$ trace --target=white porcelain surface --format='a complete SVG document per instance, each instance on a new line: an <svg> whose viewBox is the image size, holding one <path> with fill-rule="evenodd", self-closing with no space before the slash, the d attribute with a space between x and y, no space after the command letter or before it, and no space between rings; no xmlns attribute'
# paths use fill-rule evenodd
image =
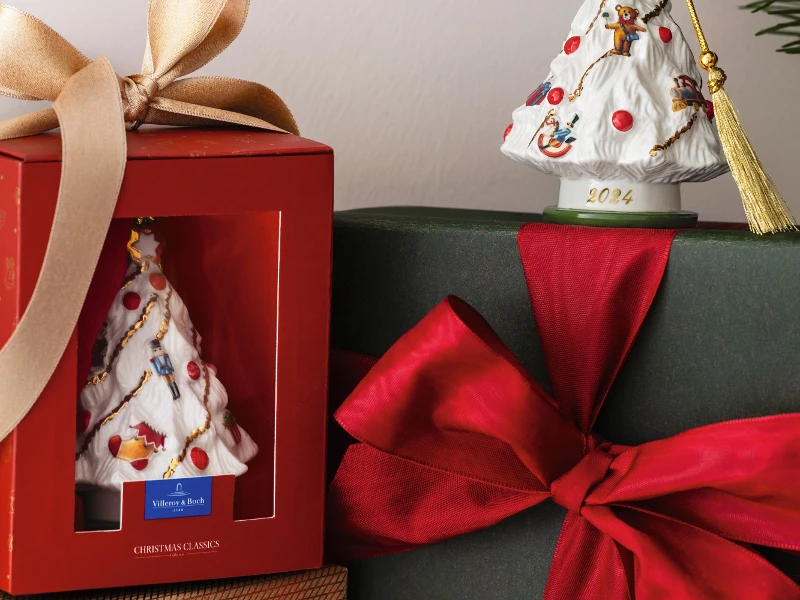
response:
<svg viewBox="0 0 800 600"><path fill-rule="evenodd" d="M590 179L572 180L562 179L559 198L559 208L572 209L595 210L611 212L676 212L681 210L681 193L679 184L657 184L616 180L598 180Z"/></svg>
<svg viewBox="0 0 800 600"><path fill-rule="evenodd" d="M186 367L190 361L201 367L201 336L195 332L187 309L177 292L173 289L167 305L167 299L171 286L168 282L165 289L157 290L150 283L150 275L161 275L158 266L150 259L148 268L117 294L107 318L108 327L104 335L108 345L107 362L117 344L139 319L150 298L155 297L155 303L142 327L132 336L119 355L105 382L85 388L80 397L80 411L88 411L91 415L86 432L91 432L99 422L106 421L91 440L87 452L76 460L76 482L80 488L94 486L119 491L124 481L159 479L167 472L172 461L183 452L185 442L192 432L204 426L207 416L203 400L206 396L205 379L202 373L195 381ZM231 433L225 426L225 416L228 400L227 391L209 366L207 406L212 418L209 428L192 442L185 457L173 474L174 478L228 474L240 475L247 471L246 463L256 455L259 449L243 428L239 427L241 442L237 444ZM149 455L147 467L138 471L130 462L114 456L109 449L109 440L115 435L126 441L136 437L135 426L142 423L164 435L164 447ZM166 381L155 372L150 344L156 337L170 308L169 328L161 343L174 368L174 380L180 391L180 399L174 400ZM155 253L158 245L151 235L143 235L138 245L144 256ZM198 468L191 459L191 451L196 448L203 450L209 458L205 469ZM135 311L124 308L123 299L129 292L141 297L141 304ZM123 400L138 387L146 370L152 373L137 395L120 409ZM80 450L87 436L81 433L76 441ZM138 271L139 265L132 263L128 274Z"/></svg>
<svg viewBox="0 0 800 600"><path fill-rule="evenodd" d="M704 111L689 107L675 112L671 94L676 78L683 75L702 83L700 69L680 29L669 14L670 5L657 17L644 24L642 17L656 6L656 0L625 2L640 13L634 23L646 29L631 45L630 56L612 55L601 60L587 75L582 93L571 102L568 96L576 91L587 68L615 46L615 31L605 28L619 21L616 1L586 0L576 16L567 39L580 37L580 46L572 55L562 51L552 63L550 74L544 79L554 88L564 89L564 99L554 106L547 97L540 105L519 107L513 114L513 128L501 151L521 163L568 180L588 179L656 183L675 183L710 180L728 171L715 126ZM576 139L568 150L563 143L555 150L541 151L542 141L546 145L557 123L561 130L577 116L578 120L568 137ZM654 146L667 140L688 123L695 113L697 123L670 148L651 157ZM618 111L627 111L633 118L633 127L625 133L614 126L613 115ZM659 28L669 29L672 41L664 42ZM592 24L599 10L609 12L609 18L600 17ZM708 101L710 92L702 85L701 92ZM550 124L539 130L544 121Z"/></svg>

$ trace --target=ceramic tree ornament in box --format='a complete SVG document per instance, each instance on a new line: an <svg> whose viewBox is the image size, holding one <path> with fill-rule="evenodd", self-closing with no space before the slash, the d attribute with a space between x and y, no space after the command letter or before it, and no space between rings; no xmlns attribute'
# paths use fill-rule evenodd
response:
<svg viewBox="0 0 800 600"><path fill-rule="evenodd" d="M549 219L562 222L607 223L617 225L641 223L650 226L684 226L693 224L697 215L681 211L681 183L708 181L730 170L714 122L714 107L690 47L670 14L671 4L668 0L627 0L623 5L607 0L585 0L576 17L562 50L552 63L550 74L514 114L502 151L515 160L562 179L558 208L546 211Z"/></svg>
<svg viewBox="0 0 800 600"><path fill-rule="evenodd" d="M227 409L228 397L214 366L203 360L200 335L192 323L186 306L161 271L163 246L152 221L142 219L132 228L127 248L130 258L128 275L114 301L92 351L92 368L80 397L76 462L76 485L83 499L88 520L98 523L119 521L121 491L123 482L232 474L238 476L247 472L246 463L259 452L255 443Z"/></svg>

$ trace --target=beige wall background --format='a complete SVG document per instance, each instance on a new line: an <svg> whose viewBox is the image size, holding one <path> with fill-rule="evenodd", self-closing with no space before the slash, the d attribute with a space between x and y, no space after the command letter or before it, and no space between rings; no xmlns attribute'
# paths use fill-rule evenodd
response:
<svg viewBox="0 0 800 600"><path fill-rule="evenodd" d="M252 0L250 18L240 38L226 53L200 72L258 80L279 92L294 112L304 135L332 145L337 153L336 209L407 204L534 211L556 202L557 181L505 159L498 151L512 112L545 77L583 0ZM744 116L750 136L796 213L800 214L800 164L796 147L800 131L797 112L800 89L800 58L774 53L780 39L753 36L772 19L737 10L737 0L696 0L708 36L730 78L727 88ZM138 72L145 43L146 0L11 0L12 4L46 21L90 57L107 55L121 75ZM734 184L729 175L709 183L684 186L685 206L708 219L742 221L743 214ZM31 109L33 104L1 99L0 117L4 118ZM690 24L682 1L675 1L672 13L688 36ZM655 0L634 0L626 4L650 8Z"/></svg>

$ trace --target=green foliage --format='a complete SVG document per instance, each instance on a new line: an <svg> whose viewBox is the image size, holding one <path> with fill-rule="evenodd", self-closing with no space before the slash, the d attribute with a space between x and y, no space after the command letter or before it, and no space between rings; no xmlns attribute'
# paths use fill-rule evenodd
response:
<svg viewBox="0 0 800 600"><path fill-rule="evenodd" d="M777 50L789 54L800 54L800 0L758 0L741 7L754 13L760 12L779 17L781 22L758 32L757 35L769 34L786 36L794 38Z"/></svg>

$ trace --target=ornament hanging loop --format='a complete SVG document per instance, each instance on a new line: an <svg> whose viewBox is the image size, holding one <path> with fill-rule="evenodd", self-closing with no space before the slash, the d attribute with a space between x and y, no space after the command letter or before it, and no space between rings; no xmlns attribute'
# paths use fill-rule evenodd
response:
<svg viewBox="0 0 800 600"><path fill-rule="evenodd" d="M693 0L685 0L701 49L700 64L709 74L709 89L713 99L720 139L733 176L741 193L745 211L751 231L758 234L797 231L796 220L789 209L781 192L762 164L741 124L737 110L724 88L727 78L725 72L717 66L719 57L711 50L704 34Z"/></svg>
<svg viewBox="0 0 800 600"><path fill-rule="evenodd" d="M710 49L701 26L699 18L694 5L693 0L687 0L687 5L694 28L698 39L702 54L707 54L711 53Z"/></svg>
<svg viewBox="0 0 800 600"><path fill-rule="evenodd" d="M721 89L727 79L727 75L720 69L717 66L719 59L717 54L711 50L706 38L693 2L693 0L687 0L687 4L691 18L701 50L701 54L699 58L699 62L702 68L710 73L709 87L712 94ZM712 87L712 82L716 88Z"/></svg>

